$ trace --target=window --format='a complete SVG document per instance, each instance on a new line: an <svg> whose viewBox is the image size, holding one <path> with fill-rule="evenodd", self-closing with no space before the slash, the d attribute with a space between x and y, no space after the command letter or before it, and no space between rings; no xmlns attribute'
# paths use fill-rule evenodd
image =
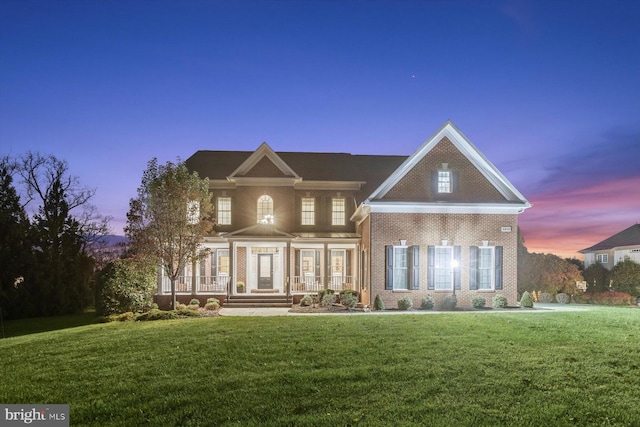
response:
<svg viewBox="0 0 640 427"><path fill-rule="evenodd" d="M273 200L270 196L266 195L262 195L258 200L257 205L257 222L263 224L273 224L274 220L273 213Z"/></svg>
<svg viewBox="0 0 640 427"><path fill-rule="evenodd" d="M211 255L211 277L225 276L229 276L229 249L219 249L217 250L212 250Z"/></svg>
<svg viewBox="0 0 640 427"><path fill-rule="evenodd" d="M460 261L461 257L461 246L428 246L428 289L433 290L457 290L461 289Z"/></svg>
<svg viewBox="0 0 640 427"><path fill-rule="evenodd" d="M472 246L470 249L469 276L470 280L469 287L470 290L502 290L502 268L503 246L481 246L483 247Z"/></svg>
<svg viewBox="0 0 640 427"><path fill-rule="evenodd" d="M390 245L385 247L386 251L386 280L385 289L390 290L419 290L419 246L392 246Z"/></svg>
<svg viewBox="0 0 640 427"><path fill-rule="evenodd" d="M332 225L345 225L345 198L332 198Z"/></svg>
<svg viewBox="0 0 640 427"><path fill-rule="evenodd" d="M452 186L451 185L451 171L447 170L438 170L437 193L451 193Z"/></svg>
<svg viewBox="0 0 640 427"><path fill-rule="evenodd" d="M453 287L453 247L435 247L435 290L452 289Z"/></svg>
<svg viewBox="0 0 640 427"><path fill-rule="evenodd" d="M217 200L217 223L221 225L231 225L231 197L219 197Z"/></svg>
<svg viewBox="0 0 640 427"><path fill-rule="evenodd" d="M596 257L598 263L600 263L604 264L608 263L608 254L597 254Z"/></svg>
<svg viewBox="0 0 640 427"><path fill-rule="evenodd" d="M407 247L394 247L394 259L393 282L393 289L408 289L408 252Z"/></svg>
<svg viewBox="0 0 640 427"><path fill-rule="evenodd" d="M304 197L306 198L302 198L301 209L301 225L315 225L315 198L308 198Z"/></svg>

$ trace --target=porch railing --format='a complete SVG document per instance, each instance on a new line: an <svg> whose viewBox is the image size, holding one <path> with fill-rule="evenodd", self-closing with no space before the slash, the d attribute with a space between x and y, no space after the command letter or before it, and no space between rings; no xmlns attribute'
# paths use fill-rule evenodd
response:
<svg viewBox="0 0 640 427"><path fill-rule="evenodd" d="M229 282L229 276L196 276L196 293L225 293ZM192 292L192 280L193 276L179 276L176 281L176 293L188 294ZM171 292L171 283L169 277L162 277L162 292L167 294Z"/></svg>
<svg viewBox="0 0 640 427"><path fill-rule="evenodd" d="M329 278L328 284L325 284L325 276L293 276L293 279L291 283L291 292L301 292L314 293L326 288L332 289L335 291L339 291L347 289L355 289L353 282L353 276L334 276Z"/></svg>

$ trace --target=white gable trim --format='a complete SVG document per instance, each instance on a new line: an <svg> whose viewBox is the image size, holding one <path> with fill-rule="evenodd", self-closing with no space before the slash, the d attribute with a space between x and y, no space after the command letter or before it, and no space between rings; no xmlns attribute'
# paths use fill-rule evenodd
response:
<svg viewBox="0 0 640 427"><path fill-rule="evenodd" d="M492 203L434 203L428 204L409 202L378 202L367 202L368 212L373 213L426 213L449 214L519 214L529 207L529 204L521 203L508 204Z"/></svg>
<svg viewBox="0 0 640 427"><path fill-rule="evenodd" d="M293 178L296 180L300 180L300 176L279 156L275 153L267 143L263 142L231 175L226 178L230 181L234 181L238 178L245 178L241 176L249 172L263 157L266 157L273 162L276 166L283 174Z"/></svg>
<svg viewBox="0 0 640 427"><path fill-rule="evenodd" d="M367 199L367 201L383 198L410 170L445 137L449 139L458 149L509 202L517 202L524 203L529 207L531 206L524 197L492 163L472 144L460 130L455 127L451 121L447 121L440 129L429 138L373 192Z"/></svg>

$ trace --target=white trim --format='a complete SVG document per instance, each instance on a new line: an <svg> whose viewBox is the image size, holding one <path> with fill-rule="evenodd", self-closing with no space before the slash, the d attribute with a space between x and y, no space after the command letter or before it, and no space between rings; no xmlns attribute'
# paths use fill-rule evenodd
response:
<svg viewBox="0 0 640 427"><path fill-rule="evenodd" d="M531 205L527 204L497 204L485 203L481 204L467 203L425 203L403 202L388 202L376 201L367 203L369 213L445 213L450 214L454 213L465 214L520 214Z"/></svg>
<svg viewBox="0 0 640 427"><path fill-rule="evenodd" d="M367 182L361 181L307 181L302 179L295 182L294 188L300 190L352 190L356 191L360 190L361 186Z"/></svg>
<svg viewBox="0 0 640 427"><path fill-rule="evenodd" d="M271 148L265 141L236 169L232 172L228 178L230 181L234 181L240 178L235 175L243 175L249 172L263 157L267 157L284 175L298 179L300 179L299 175L283 160Z"/></svg>

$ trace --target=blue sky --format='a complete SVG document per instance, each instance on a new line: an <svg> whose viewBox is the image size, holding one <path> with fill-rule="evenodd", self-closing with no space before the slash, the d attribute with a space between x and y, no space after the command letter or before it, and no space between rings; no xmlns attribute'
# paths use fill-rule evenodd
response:
<svg viewBox="0 0 640 427"><path fill-rule="evenodd" d="M640 2L634 1L211 1L0 1L0 155L19 155L28 150L50 153L68 161L71 171L86 185L98 189L94 202L103 214L113 216L112 230L121 232L130 198L134 196L147 161L185 159L199 149L255 150L264 140L276 151L337 151L358 154L409 154L450 118L535 206L519 218L529 250L570 255L640 221Z"/></svg>

